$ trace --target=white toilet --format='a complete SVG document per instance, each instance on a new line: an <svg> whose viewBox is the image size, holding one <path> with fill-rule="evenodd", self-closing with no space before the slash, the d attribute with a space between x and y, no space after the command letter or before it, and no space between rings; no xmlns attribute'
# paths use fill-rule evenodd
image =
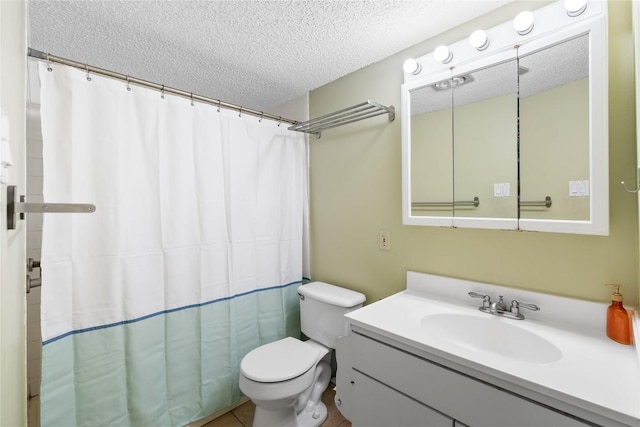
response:
<svg viewBox="0 0 640 427"><path fill-rule="evenodd" d="M327 418L327 409L321 398L331 378L330 357L337 338L346 334L343 315L362 306L365 300L364 294L321 282L313 282L297 288L300 299L301 331L311 339L305 342L289 337L258 347L247 354L241 361L239 384L240 390L256 404L253 427L307 427L318 426Z"/></svg>

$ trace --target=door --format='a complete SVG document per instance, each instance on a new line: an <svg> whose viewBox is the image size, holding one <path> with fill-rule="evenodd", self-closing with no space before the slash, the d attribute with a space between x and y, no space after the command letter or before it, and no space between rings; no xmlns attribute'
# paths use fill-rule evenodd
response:
<svg viewBox="0 0 640 427"><path fill-rule="evenodd" d="M0 107L6 114L7 119L2 129L10 128L4 133L9 142L13 165L8 168L8 175L0 187L0 359L0 426L26 426L27 410L26 363L25 268L25 222L20 220L16 230L7 230L6 213L6 183L16 185L23 195L25 188L25 117L26 35L26 2L0 2ZM5 161L7 152L5 148Z"/></svg>

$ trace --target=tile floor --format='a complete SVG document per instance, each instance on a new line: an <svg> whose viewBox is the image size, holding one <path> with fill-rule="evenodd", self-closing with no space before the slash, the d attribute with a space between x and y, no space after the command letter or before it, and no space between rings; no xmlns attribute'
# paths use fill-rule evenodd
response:
<svg viewBox="0 0 640 427"><path fill-rule="evenodd" d="M249 401L229 412L204 425L203 427L252 427L255 407L254 402ZM328 413L327 418L321 427L351 427L351 423L343 417L336 407L334 401L335 392L334 389L334 384L330 383L327 389L323 394L323 401L327 407ZM35 396L29 400L28 406L29 410L28 427L34 427L39 426L39 397Z"/></svg>
<svg viewBox="0 0 640 427"><path fill-rule="evenodd" d="M250 401L208 423L203 427L251 427L253 423L253 418L255 407L254 403ZM327 389L323 394L323 401L327 407L328 411L328 415L326 420L321 427L351 427L351 423L343 417L336 407L334 401L334 385L330 383Z"/></svg>

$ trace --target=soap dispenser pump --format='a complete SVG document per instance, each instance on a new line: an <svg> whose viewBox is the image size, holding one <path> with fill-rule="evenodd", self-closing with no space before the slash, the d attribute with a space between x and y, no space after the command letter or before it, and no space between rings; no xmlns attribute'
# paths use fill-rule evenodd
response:
<svg viewBox="0 0 640 427"><path fill-rule="evenodd" d="M627 345L631 344L631 340L630 319L627 311L622 305L623 297L619 291L621 285L606 285L613 287L613 292L611 296L611 304L607 310L607 322L606 326L607 332L607 336L611 339L619 343Z"/></svg>

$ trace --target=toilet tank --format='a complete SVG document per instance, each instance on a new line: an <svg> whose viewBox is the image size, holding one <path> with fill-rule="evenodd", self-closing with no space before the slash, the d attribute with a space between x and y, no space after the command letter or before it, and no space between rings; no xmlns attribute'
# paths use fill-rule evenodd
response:
<svg viewBox="0 0 640 427"><path fill-rule="evenodd" d="M347 334L345 327L344 314L361 307L365 300L364 294L322 282L313 282L300 286L298 290L300 301L301 328L303 333L310 338L330 348L335 348L336 339Z"/></svg>

